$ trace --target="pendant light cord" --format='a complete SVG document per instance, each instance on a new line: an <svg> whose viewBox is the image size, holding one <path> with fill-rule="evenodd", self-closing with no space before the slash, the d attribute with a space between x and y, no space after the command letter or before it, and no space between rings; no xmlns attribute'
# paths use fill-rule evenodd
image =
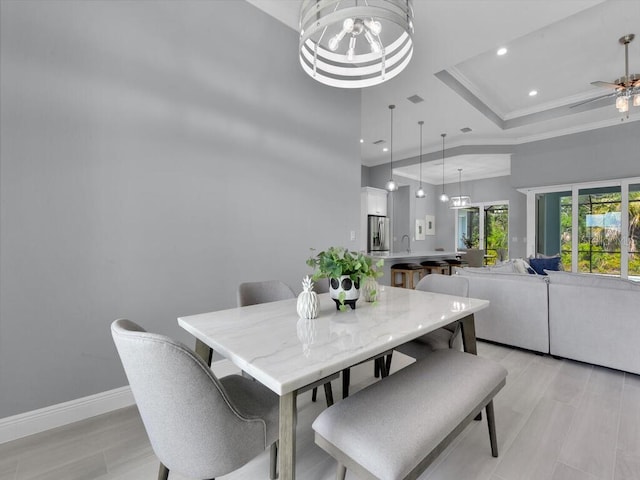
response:
<svg viewBox="0 0 640 480"><path fill-rule="evenodd" d="M422 166L423 146L423 127L424 121L419 121L418 123L420 126L420 188L422 188Z"/></svg>
<svg viewBox="0 0 640 480"><path fill-rule="evenodd" d="M445 178L445 141L446 133L442 133L444 134L441 134L442 138L442 190L443 196L445 192L444 188Z"/></svg>
<svg viewBox="0 0 640 480"><path fill-rule="evenodd" d="M395 105L391 104L388 108L389 108L391 113L390 118L391 120L390 131L390 178L393 179L393 125L393 110L395 109Z"/></svg>

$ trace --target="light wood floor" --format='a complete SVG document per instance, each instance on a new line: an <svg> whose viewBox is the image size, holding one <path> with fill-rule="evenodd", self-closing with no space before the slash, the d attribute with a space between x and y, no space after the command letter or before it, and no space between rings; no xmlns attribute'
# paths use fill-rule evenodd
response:
<svg viewBox="0 0 640 480"><path fill-rule="evenodd" d="M509 371L506 387L496 396L495 406L500 458L491 457L486 422L473 422L422 476L419 480L640 480L640 377L634 375L480 342L479 354L502 363ZM5 444L0 445L0 480L6 480L125 480L155 480L158 466L135 408L131 407ZM324 402L312 403L308 392L299 397L298 444L298 478L302 480L332 480L336 463L314 444L310 424L324 406ZM268 454L265 453L238 471L219 480L256 480L268 478ZM371 363L353 369L354 391L374 380ZM407 364L410 360L398 353L394 358L394 370ZM334 381L335 398L341 398L339 381ZM170 480L188 480L177 474L170 476ZM357 480L349 473L346 480ZM379 414L384 415L384 405Z"/></svg>

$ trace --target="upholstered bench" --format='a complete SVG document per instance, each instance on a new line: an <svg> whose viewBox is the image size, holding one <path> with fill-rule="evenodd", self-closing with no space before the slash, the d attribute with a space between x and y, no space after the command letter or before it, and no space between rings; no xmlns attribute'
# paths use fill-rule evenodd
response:
<svg viewBox="0 0 640 480"><path fill-rule="evenodd" d="M492 455L498 457L492 398L505 384L507 371L498 363L466 353L450 349L438 351L324 410L314 421L315 442L338 461L337 480L345 479L347 468L363 479L389 480L416 479L461 431L486 407Z"/></svg>

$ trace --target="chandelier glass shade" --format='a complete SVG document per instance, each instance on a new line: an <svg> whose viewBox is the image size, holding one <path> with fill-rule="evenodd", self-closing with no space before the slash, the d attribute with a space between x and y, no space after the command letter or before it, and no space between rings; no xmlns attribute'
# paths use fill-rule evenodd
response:
<svg viewBox="0 0 640 480"><path fill-rule="evenodd" d="M458 169L459 175L459 196L452 196L450 200L449 207L452 209L461 209L469 207L471 203L470 197L466 195L462 195L461 184L461 175L462 169Z"/></svg>
<svg viewBox="0 0 640 480"><path fill-rule="evenodd" d="M302 0L300 12L300 25L299 58L303 70L313 78L326 85L343 88L360 88L379 84L396 76L404 69L411 59L413 51L413 0Z"/></svg>
<svg viewBox="0 0 640 480"><path fill-rule="evenodd" d="M390 192L397 191L398 187L397 183L393 180L393 110L395 109L395 105L389 105L390 115L391 120L390 123L390 150L389 148L390 154L390 180L386 184L386 189Z"/></svg>
<svg viewBox="0 0 640 480"><path fill-rule="evenodd" d="M420 184L419 188L416 192L416 198L425 198L426 194L423 188L422 183L422 132L424 121L419 121L418 123L420 127L420 180Z"/></svg>
<svg viewBox="0 0 640 480"><path fill-rule="evenodd" d="M449 202L449 196L445 193L445 189L444 185L445 181L445 141L446 133L441 133L442 141L442 192L439 198L439 200L443 203Z"/></svg>

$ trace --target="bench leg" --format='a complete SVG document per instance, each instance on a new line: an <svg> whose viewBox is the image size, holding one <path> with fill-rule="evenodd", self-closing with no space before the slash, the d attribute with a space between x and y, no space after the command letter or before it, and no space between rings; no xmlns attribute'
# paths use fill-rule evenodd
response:
<svg viewBox="0 0 640 480"><path fill-rule="evenodd" d="M487 420L492 453L492 457L498 457L498 451L494 412L493 404L492 400L487 404L486 409Z"/></svg>
<svg viewBox="0 0 640 480"><path fill-rule="evenodd" d="M340 463L338 463L337 467L336 476L336 480L345 480L346 474L346 466Z"/></svg>

